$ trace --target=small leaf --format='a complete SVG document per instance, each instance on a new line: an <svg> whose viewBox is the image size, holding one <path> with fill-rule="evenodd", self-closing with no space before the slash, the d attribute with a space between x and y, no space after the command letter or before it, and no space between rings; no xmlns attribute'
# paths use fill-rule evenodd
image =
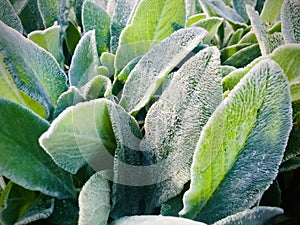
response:
<svg viewBox="0 0 300 225"><path fill-rule="evenodd" d="M67 89L65 73L61 70L55 59L47 52L43 49L37 46L32 42L25 38L16 31L8 27L0 21L0 51L3 56L4 62L7 66L8 70L12 76L17 87L31 97L39 102L45 107L47 115L48 117L53 109L56 104L57 99L61 93Z"/></svg>
<svg viewBox="0 0 300 225"><path fill-rule="evenodd" d="M118 47L119 42L119 38L122 31L126 26L129 19L129 17L133 10L136 2L138 1L136 0L118 0L115 5L114 12L111 21L110 27L111 37L110 44L111 52L115 54Z"/></svg>
<svg viewBox="0 0 300 225"><path fill-rule="evenodd" d="M284 40L288 43L300 43L300 2L296 0L284 0L281 10L282 31L282 32L284 36Z"/></svg>
<svg viewBox="0 0 300 225"><path fill-rule="evenodd" d="M81 35L79 29L75 24L73 21L69 21L69 25L67 29L66 30L66 35L65 39L68 50L71 54L72 55L73 55L76 47L81 37Z"/></svg>
<svg viewBox="0 0 300 225"><path fill-rule="evenodd" d="M43 31L35 31L31 32L28 36L29 39L34 42L47 51L53 55L57 61L61 66L63 69L64 57L62 51L60 47L60 37L61 27L57 25L52 25L54 26L50 27Z"/></svg>
<svg viewBox="0 0 300 225"><path fill-rule="evenodd" d="M292 125L292 112L288 81L280 68L274 61L264 60L253 67L217 108L202 131L194 156L191 171L191 186L184 196L184 207L180 214L185 217L200 219L205 222L211 223L224 217L249 208L255 204L276 177L283 155ZM227 203L220 205L220 200Z"/></svg>
<svg viewBox="0 0 300 225"><path fill-rule="evenodd" d="M133 216L131 217L124 217L120 219L113 222L112 225L158 225L156 224L165 225L183 225L181 224L188 225L205 225L204 223L198 222L195 221L182 218L165 216Z"/></svg>
<svg viewBox="0 0 300 225"><path fill-rule="evenodd" d="M255 7L257 2L256 0L235 0L231 1L233 2L233 7L238 14L242 17L245 22L248 22L249 19L247 13L246 9L246 5L251 5L249 6Z"/></svg>
<svg viewBox="0 0 300 225"><path fill-rule="evenodd" d="M0 98L0 128L1 126L0 135L0 162L0 174L10 179L17 184L31 190L36 190L56 198L67 198L74 197L73 183L69 174L57 167L50 157L43 150L38 144L37 140L42 133L47 130L49 125L48 122L39 117L32 112L20 106L19 104Z"/></svg>
<svg viewBox="0 0 300 225"><path fill-rule="evenodd" d="M260 15L260 17L263 22L268 22L266 23L272 24L273 23L280 12L283 4L284 0L266 0L263 7L262 11Z"/></svg>
<svg viewBox="0 0 300 225"><path fill-rule="evenodd" d="M84 33L85 33L91 30L95 30L96 39L97 47L98 54L101 55L101 53L109 50L110 36L110 17L104 9L91 0L87 0L83 2L82 11L82 17L83 29Z"/></svg>
<svg viewBox="0 0 300 225"><path fill-rule="evenodd" d="M241 39L243 35L244 29L242 28L237 29L235 32L234 32L230 38L230 40L228 42L228 46L234 45L238 43Z"/></svg>
<svg viewBox="0 0 300 225"><path fill-rule="evenodd" d="M218 17L211 17L209 18L200 20L200 21L193 24L193 26L201 27L207 30L208 32L208 33L205 37L203 42L209 44L215 35L216 35L219 28L223 22L223 19Z"/></svg>
<svg viewBox="0 0 300 225"><path fill-rule="evenodd" d="M139 4L131 21L122 32L120 37L119 46L116 55L116 72L119 73L127 63L138 56L142 55L148 51L159 42L167 37L175 31L184 26L185 20L185 7L184 0L179 0L175 1L171 0L142 0Z"/></svg>
<svg viewBox="0 0 300 225"><path fill-rule="evenodd" d="M137 112L146 105L168 74L174 68L198 45L207 33L203 28L190 27L188 28L182 29L176 32L156 46L141 58L139 62L131 72L125 84L122 96L120 103L125 109L131 113Z"/></svg>
<svg viewBox="0 0 300 225"><path fill-rule="evenodd" d="M102 225L106 225L109 216L110 208L110 188L109 181L105 177L104 172L98 172L91 177L86 183L83 187L80 193L79 198L79 218L78 225L89 225L93 224Z"/></svg>
<svg viewBox="0 0 300 225"><path fill-rule="evenodd" d="M8 26L16 30L22 34L23 32L23 26L17 14L14 9L9 0L1 0L0 3L0 20Z"/></svg>
<svg viewBox="0 0 300 225"><path fill-rule="evenodd" d="M8 224L23 225L36 221L40 219L44 219L48 218L53 211L54 207L54 199L48 196L35 192L27 190L17 185L12 182L9 182L5 189L1 194L0 201L1 205L0 206L1 213L0 220L4 225Z"/></svg>
<svg viewBox="0 0 300 225"><path fill-rule="evenodd" d="M268 34L264 25L258 14L252 7L248 5L247 8L248 15L250 19L252 27L258 41L262 56L265 56L269 54L280 45L283 44L283 38L281 34L277 33L275 33L271 35Z"/></svg>
<svg viewBox="0 0 300 225"><path fill-rule="evenodd" d="M70 88L59 97L57 102L57 106L54 111L54 118L55 118L63 111L67 108L71 106L75 105L80 102L84 102L85 100L81 93L80 92L76 87L71 86Z"/></svg>
<svg viewBox="0 0 300 225"><path fill-rule="evenodd" d="M100 61L102 65L106 67L108 70L110 78L111 77L115 74L114 65L115 55L112 54L108 52L103 52L100 57Z"/></svg>
<svg viewBox="0 0 300 225"><path fill-rule="evenodd" d="M174 75L170 84L163 93L157 102L152 105L145 119L145 136L141 144L141 150L149 152L152 158L152 163L156 165L153 170L149 172L152 180L157 184L153 185L151 194L149 193L147 197L154 203L156 207L174 197L182 191L184 184L190 180L190 168L194 151L202 129L215 109L222 100L222 93L219 54L217 47L210 47L201 51L185 63Z"/></svg>
<svg viewBox="0 0 300 225"><path fill-rule="evenodd" d="M214 225L234 225L249 224L262 225L269 224L271 219L278 215L283 214L283 210L281 208L271 207L256 207L258 208L250 209L246 210L233 215L227 217L213 224Z"/></svg>
<svg viewBox="0 0 300 225"><path fill-rule="evenodd" d="M98 68L99 62L96 44L95 30L86 32L80 40L75 50L74 55L72 59L70 67L69 74L70 85L75 86L79 88L87 83L93 78L98 75Z"/></svg>
<svg viewBox="0 0 300 225"><path fill-rule="evenodd" d="M86 101L99 98L108 98L112 93L112 85L110 79L104 76L99 75L95 77L91 80L91 81L81 88L81 90L82 94Z"/></svg>
<svg viewBox="0 0 300 225"><path fill-rule="evenodd" d="M98 99L87 102L79 103L74 106L69 107L58 116L52 123L50 127L39 139L40 144L60 167L74 174L84 165L88 162L97 170L111 168L113 160L111 154L113 154L116 147L114 134L112 128L107 105L112 103L104 99Z"/></svg>
<svg viewBox="0 0 300 225"><path fill-rule="evenodd" d="M260 48L258 44L252 44L252 45L245 47L241 49L235 53L223 62L223 65L229 65L238 68L246 66L254 60L260 56L261 56L261 52Z"/></svg>
<svg viewBox="0 0 300 225"><path fill-rule="evenodd" d="M190 17L189 18L186 23L185 25L186 27L191 26L195 23L199 22L200 20L208 18L206 17L208 16L203 13L198 13L200 14L193 15ZM190 0L186 0L188 1Z"/></svg>
<svg viewBox="0 0 300 225"><path fill-rule="evenodd" d="M129 75L134 68L137 64L141 58L141 56L137 57L132 60L123 68L119 74L118 73L117 79L123 83L125 83Z"/></svg>

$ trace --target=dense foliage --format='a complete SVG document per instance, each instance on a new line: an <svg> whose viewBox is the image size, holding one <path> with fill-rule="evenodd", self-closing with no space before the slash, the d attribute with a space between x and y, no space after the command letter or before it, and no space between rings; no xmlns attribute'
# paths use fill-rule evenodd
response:
<svg viewBox="0 0 300 225"><path fill-rule="evenodd" d="M67 0L0 0L0 210L0 225L40 224L78 225L193 224L235 225L240 224L298 224L300 189L299 177L300 157L300 0Z"/></svg>

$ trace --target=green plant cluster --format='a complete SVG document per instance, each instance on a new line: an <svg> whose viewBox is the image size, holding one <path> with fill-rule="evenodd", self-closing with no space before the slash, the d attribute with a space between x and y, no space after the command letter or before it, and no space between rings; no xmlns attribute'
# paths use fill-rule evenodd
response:
<svg viewBox="0 0 300 225"><path fill-rule="evenodd" d="M300 121L300 0L48 0L0 0L0 225L41 224L78 225L196 224L231 225L298 224L299 207Z"/></svg>

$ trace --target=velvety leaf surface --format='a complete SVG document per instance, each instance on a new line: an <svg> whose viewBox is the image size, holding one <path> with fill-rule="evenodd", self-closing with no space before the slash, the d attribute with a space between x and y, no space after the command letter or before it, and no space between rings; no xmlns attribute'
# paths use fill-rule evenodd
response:
<svg viewBox="0 0 300 225"><path fill-rule="evenodd" d="M0 51L3 56L3 60L12 76L17 87L31 97L39 102L45 107L48 117L55 106L58 96L67 89L66 81L66 77L56 61L50 54L27 39L23 37L23 36L0 21Z"/></svg>
<svg viewBox="0 0 300 225"><path fill-rule="evenodd" d="M119 38L122 30L124 29L127 24L129 17L131 14L137 1L138 0L118 0L115 5L114 12L112 16L110 27L111 36L110 45L111 52L115 54L118 47L119 42Z"/></svg>
<svg viewBox="0 0 300 225"><path fill-rule="evenodd" d="M131 21L122 32L120 37L119 46L116 55L116 73L120 72L123 67L130 61L138 56L142 55L151 49L155 45L167 37L175 31L184 26L185 20L185 7L184 0L179 0L175 1L171 0L142 0L139 4Z"/></svg>
<svg viewBox="0 0 300 225"><path fill-rule="evenodd" d="M87 102L79 103L77 105L69 107L60 114L52 123L49 129L39 139L40 144L60 167L74 174L84 165L88 162L93 166L95 170L109 168L111 168L112 162L112 155L116 147L114 134L112 128L107 105L111 104L108 100L102 99L98 99Z"/></svg>
<svg viewBox="0 0 300 225"><path fill-rule="evenodd" d="M111 96L112 92L112 85L110 79L104 76L99 75L95 77L89 82L81 88L81 91L84 98L88 101L94 99L101 98L106 97L104 98L108 98Z"/></svg>
<svg viewBox="0 0 300 225"><path fill-rule="evenodd" d="M261 11L260 17L263 22L267 22L270 24L272 24L275 20L279 13L280 13L282 5L284 1L285 0L266 0L263 7L262 12Z"/></svg>
<svg viewBox="0 0 300 225"><path fill-rule="evenodd" d="M227 217L213 224L214 225L262 225L269 224L270 220L276 216L282 214L283 214L283 210L279 208L271 207L258 207L253 209L249 209Z"/></svg>
<svg viewBox="0 0 300 225"><path fill-rule="evenodd" d="M17 14L14 9L9 0L1 0L0 3L0 20L8 26L18 31L22 34L23 32L23 26Z"/></svg>
<svg viewBox="0 0 300 225"><path fill-rule="evenodd" d="M0 52L0 87L1 85L0 93L0 97L8 99L16 102L32 110L39 115L44 118L46 118L46 113L44 107L38 102L34 100L17 88L17 87L13 80L11 75L7 69L5 64L4 64L2 56Z"/></svg>
<svg viewBox="0 0 300 225"><path fill-rule="evenodd" d="M198 45L207 33L203 28L190 27L188 28L182 29L176 32L157 45L141 58L139 62L131 72L125 84L122 96L120 103L128 112L133 113L138 111L146 105L170 71L174 68Z"/></svg>
<svg viewBox="0 0 300 225"><path fill-rule="evenodd" d="M105 177L102 172L98 172L91 177L86 183L83 187L80 193L79 198L79 218L78 225L89 225L93 224L102 225L106 225L109 216L110 208L110 191L111 193L109 182Z"/></svg>
<svg viewBox="0 0 300 225"><path fill-rule="evenodd" d="M3 225L10 224L14 224L18 225L30 223L40 219L44 219L50 216L53 211L54 207L54 199L48 196L35 192L27 190L17 185L10 181L6 186L5 190L1 193L0 202L0 208L1 212L0 217L0 221Z"/></svg>
<svg viewBox="0 0 300 225"><path fill-rule="evenodd" d="M184 196L184 207L180 214L185 217L193 218L210 223L214 222L224 217L249 208L259 199L272 182L278 172L278 167L282 160L292 123L291 104L288 82L280 67L272 60L264 60L259 63L246 75L217 108L203 130L196 148L191 169L191 186ZM221 205L220 202L227 202Z"/></svg>
<svg viewBox="0 0 300 225"><path fill-rule="evenodd" d="M74 55L72 59L70 67L69 74L70 85L75 86L80 88L87 83L93 78L98 75L98 71L99 59L97 51L97 47L95 34L95 30L93 30L85 33L79 42L75 50Z"/></svg>
<svg viewBox="0 0 300 225"><path fill-rule="evenodd" d="M125 217L115 221L115 222L112 223L112 225L158 225L156 224L165 225L183 225L181 224L188 225L206 225L203 223L194 221L183 218L174 217L162 216L134 216L130 217Z"/></svg>
<svg viewBox="0 0 300 225"><path fill-rule="evenodd" d="M242 17L245 22L247 22L249 20L246 9L246 5L251 5L249 6L255 7L257 2L256 0L234 0L232 1L234 10Z"/></svg>
<svg viewBox="0 0 300 225"><path fill-rule="evenodd" d="M300 2L296 0L285 0L283 3L281 10L282 31L282 32L284 36L284 40L288 43L300 43Z"/></svg>
<svg viewBox="0 0 300 225"><path fill-rule="evenodd" d="M111 77L115 74L114 63L115 59L115 55L112 54L108 52L103 52L100 57L100 60L101 64L107 68L109 75L109 77Z"/></svg>
<svg viewBox="0 0 300 225"><path fill-rule="evenodd" d="M82 20L84 33L85 33L90 30L95 30L96 39L97 45L97 50L99 55L101 55L101 53L109 50L110 38L110 17L105 10L97 4L91 0L86 0L83 5L82 12Z"/></svg>
<svg viewBox="0 0 300 225"><path fill-rule="evenodd" d="M187 61L174 75L170 84L156 103L154 103L147 114L145 121L145 137L141 145L141 149L153 154L152 159L156 166L149 176L156 181L148 201L154 201L156 206L172 198L181 192L185 183L190 180L190 170L193 154L202 129L211 115L222 99L222 92L219 53L218 49L214 47L210 47L200 51L199 53Z"/></svg>
<svg viewBox="0 0 300 225"><path fill-rule="evenodd" d="M57 61L61 66L63 69L63 65L64 57L62 51L60 47L60 37L61 27L57 25L53 25L53 26L46 29L42 31L35 31L31 32L28 36L29 39L34 42L47 51L53 55Z"/></svg>
<svg viewBox="0 0 300 225"><path fill-rule="evenodd" d="M59 198L67 198L74 197L73 184L70 175L58 167L39 145L37 140L42 133L47 130L49 126L48 122L37 116L27 109L16 103L0 98L0 128L1 126L0 135L0 162L0 173L4 176L10 179L17 184L31 190L36 190L48 195Z"/></svg>

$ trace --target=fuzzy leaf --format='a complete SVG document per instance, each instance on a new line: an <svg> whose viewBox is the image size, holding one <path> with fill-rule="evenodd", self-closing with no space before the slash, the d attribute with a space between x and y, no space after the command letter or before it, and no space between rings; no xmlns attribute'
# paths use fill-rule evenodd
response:
<svg viewBox="0 0 300 225"><path fill-rule="evenodd" d="M0 20L6 24L8 26L16 30L22 34L23 32L23 26L17 14L14 9L9 0L1 0L0 3Z"/></svg>
<svg viewBox="0 0 300 225"><path fill-rule="evenodd" d="M131 72L125 84L120 104L130 113L135 113L145 106L159 87L168 74L174 68L198 45L207 33L203 28L190 27L188 28L182 29L176 32L156 46L143 56L135 67Z"/></svg>
<svg viewBox="0 0 300 225"><path fill-rule="evenodd" d="M46 113L44 107L38 102L34 100L17 88L17 87L13 80L11 75L7 69L5 64L3 62L3 58L1 52L0 55L0 87L1 85L0 93L0 97L8 99L16 102L28 108L29 108L39 115L44 118L46 118Z"/></svg>
<svg viewBox="0 0 300 225"><path fill-rule="evenodd" d="M112 223L112 225L158 225L156 224L165 225L183 225L181 224L188 225L205 225L204 223L198 222L195 221L182 218L165 216L134 216L130 217L125 217L115 221L115 222Z"/></svg>
<svg viewBox="0 0 300 225"><path fill-rule="evenodd" d="M93 224L102 225L106 225L109 216L110 208L110 188L109 181L105 177L102 172L98 172L91 177L85 184L82 189L79 196L79 218L78 225L89 225Z"/></svg>
<svg viewBox="0 0 300 225"><path fill-rule="evenodd" d="M111 52L115 54L118 47L120 34L127 24L129 17L133 10L136 2L138 1L136 0L118 0L115 5L114 12L111 21L110 27L111 37L110 44Z"/></svg>
<svg viewBox="0 0 300 225"><path fill-rule="evenodd" d="M272 24L275 20L279 13L280 13L282 6L284 0L266 0L264 4L263 9L260 15L260 17L263 22L267 22L270 24Z"/></svg>
<svg viewBox="0 0 300 225"><path fill-rule="evenodd" d="M184 196L184 207L180 214L185 217L196 218L208 223L214 222L224 217L249 208L255 204L276 177L283 155L292 125L291 102L288 81L280 68L273 60L264 60L254 66L218 107L210 118L203 130L196 148L191 169L191 186ZM227 204L220 204L221 200Z"/></svg>
<svg viewBox="0 0 300 225"><path fill-rule="evenodd" d="M104 76L99 75L95 77L92 80L80 89L84 98L88 101L93 99L102 98L109 98L109 96L111 96L112 89L112 85L110 79Z"/></svg>
<svg viewBox="0 0 300 225"><path fill-rule="evenodd" d="M82 17L83 29L84 33L85 33L91 30L95 30L96 39L97 47L98 54L101 55L101 53L109 50L110 36L110 17L104 9L97 4L91 0L87 0L83 2L82 11Z"/></svg>
<svg viewBox="0 0 300 225"><path fill-rule="evenodd" d="M131 21L122 32L120 37L119 46L116 55L116 72L119 73L127 63L138 56L142 55L151 49L155 45L167 37L175 31L184 26L185 20L185 7L184 0L179 0L175 1L171 0L142 0L139 4Z"/></svg>
<svg viewBox="0 0 300 225"><path fill-rule="evenodd" d="M112 104L108 100L102 99L98 99L87 102L79 103L74 106L69 107L58 116L52 123L50 127L39 139L40 144L60 167L74 174L84 165L88 162L98 170L99 169L111 168L112 160L113 160L111 154L113 154L116 147L115 140L108 111L108 104Z"/></svg>
<svg viewBox="0 0 300 225"><path fill-rule="evenodd" d="M247 22L249 20L246 9L246 5L251 5L249 6L255 7L257 2L256 0L234 0L232 1L233 3L233 7L238 14L242 17L245 22Z"/></svg>
<svg viewBox="0 0 300 225"><path fill-rule="evenodd" d="M40 219L44 219L48 218L53 211L54 207L54 199L48 196L35 192L27 190L17 185L12 182L9 182L5 189L1 194L0 201L0 206L1 214L0 219L1 223L5 225L8 224L23 225L36 221Z"/></svg>
<svg viewBox="0 0 300 225"><path fill-rule="evenodd" d="M249 209L227 217L213 224L214 225L246 225L244 224L251 225L262 225L269 224L270 220L276 216L282 214L283 214L283 210L279 208L271 207L258 207L253 209Z"/></svg>
<svg viewBox="0 0 300 225"><path fill-rule="evenodd" d="M58 167L56 165L49 156L43 150L38 144L37 140L42 133L47 130L49 126L48 122L37 116L27 109L23 108L19 104L0 98L0 129L0 162L0 174L10 179L17 184L31 190L36 190L48 195L59 198L69 198L74 196L73 184L70 175Z"/></svg>
<svg viewBox="0 0 300 225"><path fill-rule="evenodd" d="M300 2L296 0L284 0L281 10L282 31L282 32L284 36L284 40L288 43L300 43Z"/></svg>
<svg viewBox="0 0 300 225"><path fill-rule="evenodd" d="M100 61L102 65L106 67L109 73L109 77L111 77L115 74L114 65L115 55L112 54L108 52L103 52L100 57Z"/></svg>
<svg viewBox="0 0 300 225"><path fill-rule="evenodd" d="M65 73L61 70L55 59L47 52L43 49L37 46L32 42L25 38L20 34L18 32L7 26L0 21L0 51L3 56L4 62L7 66L8 70L11 74L17 87L31 97L39 102L45 107L47 115L48 117L56 104L57 99L61 93L67 89Z"/></svg>
<svg viewBox="0 0 300 225"><path fill-rule="evenodd" d="M60 65L63 66L64 57L62 51L60 47L60 37L61 27L57 25L53 25L55 26L50 27L43 31L35 31L31 32L28 36L29 39L34 42L47 51L52 54Z"/></svg>
<svg viewBox="0 0 300 225"><path fill-rule="evenodd" d="M80 88L87 83L93 78L98 75L98 68L99 62L96 43L95 30L86 32L80 40L75 50L74 55L72 59L70 67L69 74L70 85L75 86Z"/></svg>
<svg viewBox="0 0 300 225"><path fill-rule="evenodd" d="M150 172L151 179L156 181L149 199L156 206L174 197L182 191L184 184L190 180L190 168L194 151L202 129L215 109L222 100L222 92L219 53L217 47L211 47L203 50L186 62L174 75L170 84L163 93L157 102L153 104L148 113L145 120L145 137L141 143L141 150L149 152L152 156L153 163L156 164L155 169Z"/></svg>

